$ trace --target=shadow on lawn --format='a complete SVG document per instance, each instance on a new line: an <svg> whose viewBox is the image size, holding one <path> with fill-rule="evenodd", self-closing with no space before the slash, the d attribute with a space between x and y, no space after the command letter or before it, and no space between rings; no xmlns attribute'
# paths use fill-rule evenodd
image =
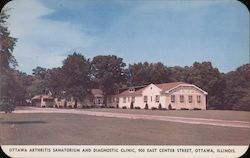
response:
<svg viewBox="0 0 250 158"><path fill-rule="evenodd" d="M0 121L0 124L37 124L48 123L46 121Z"/></svg>

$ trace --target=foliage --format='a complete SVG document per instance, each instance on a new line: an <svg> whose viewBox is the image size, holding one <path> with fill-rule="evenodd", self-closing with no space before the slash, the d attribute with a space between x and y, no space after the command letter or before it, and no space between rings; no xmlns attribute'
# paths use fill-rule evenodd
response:
<svg viewBox="0 0 250 158"><path fill-rule="evenodd" d="M125 80L124 71L124 67L127 65L122 61L123 59L113 55L108 55L106 56L98 56L94 57L91 63L92 67L92 73L95 81L96 80L99 84L99 86L103 91L105 95L113 94L117 89L121 87L121 85Z"/></svg>
<svg viewBox="0 0 250 158"><path fill-rule="evenodd" d="M204 62L200 63L196 62L189 68L189 74L186 80L186 82L193 84L201 88L207 92L208 92L208 96L207 98L209 107L215 107L219 109L222 109L223 103L223 92L225 88L225 80L224 76L220 73L218 69L213 67L211 63L212 62Z"/></svg>
<svg viewBox="0 0 250 158"><path fill-rule="evenodd" d="M169 74L170 72L166 66L159 62L157 63L151 63L145 62L143 63L139 62L139 63L131 65L129 65L128 72L128 73L130 80L128 80L129 83L127 84L132 85L144 85L152 83L163 83L168 82L170 81Z"/></svg>
<svg viewBox="0 0 250 158"><path fill-rule="evenodd" d="M62 76L61 80L63 85L61 85L64 89L66 93L66 96L70 97L72 96L77 100L82 100L84 96L85 96L89 95L90 73L90 61L86 59L83 55L77 53L73 53L73 54L68 56L63 62L63 65L61 69Z"/></svg>
<svg viewBox="0 0 250 158"><path fill-rule="evenodd" d="M8 30L7 26L6 21L9 16L6 13L7 10L2 10L0 13L0 47L0 67L3 68L9 68L10 66L15 67L17 66L17 62L12 53L14 49L15 45L17 41L17 39L10 36L10 32Z"/></svg>
<svg viewBox="0 0 250 158"><path fill-rule="evenodd" d="M0 110L7 112L12 112L10 111L14 110L14 106L18 100L19 101L22 97L22 90L21 86L18 82L18 80L16 76L14 68L17 66L17 62L12 53L17 40L16 38L11 37L7 27L6 20L6 19L10 16L6 14L6 10L2 10L0 13Z"/></svg>
<svg viewBox="0 0 250 158"><path fill-rule="evenodd" d="M245 64L236 69L236 71L233 71L226 74L226 89L224 93L225 97L225 103L223 104L227 105L226 109L245 110L250 110L250 104L249 106L250 100L250 64Z"/></svg>
<svg viewBox="0 0 250 158"><path fill-rule="evenodd" d="M161 102L158 106L158 109L162 109L162 107Z"/></svg>

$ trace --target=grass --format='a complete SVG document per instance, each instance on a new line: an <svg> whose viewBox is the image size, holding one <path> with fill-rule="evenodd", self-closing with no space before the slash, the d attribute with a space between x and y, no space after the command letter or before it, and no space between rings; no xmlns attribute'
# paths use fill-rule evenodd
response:
<svg viewBox="0 0 250 158"><path fill-rule="evenodd" d="M169 122L144 120L136 120L116 118L97 117L84 115L70 114L16 114L14 113L10 114L6 114L0 113L0 144L3 145L246 145L250 144L250 129L244 128L221 127L204 125L195 125Z"/></svg>
<svg viewBox="0 0 250 158"><path fill-rule="evenodd" d="M111 109L105 108L99 108L97 109L89 109L87 110L94 111L106 112L125 113L139 114L152 115L159 115L168 116L187 117L201 118L216 119L228 120L241 121L249 121L250 123L250 112L248 111L242 111L222 110L149 110L139 109L141 110L133 109L115 109L109 108Z"/></svg>

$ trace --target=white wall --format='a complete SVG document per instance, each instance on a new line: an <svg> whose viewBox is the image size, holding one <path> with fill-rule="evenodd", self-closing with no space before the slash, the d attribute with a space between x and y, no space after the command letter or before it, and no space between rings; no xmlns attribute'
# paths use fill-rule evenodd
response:
<svg viewBox="0 0 250 158"><path fill-rule="evenodd" d="M202 92L194 87L179 87L177 88L168 94L166 96L166 102L167 108L170 103L172 107L172 108L179 109L184 108L193 109L195 108L206 109L206 95ZM180 95L183 95L184 97L184 101L182 104L180 101ZM171 95L175 95L175 102L171 102ZM197 97L198 95L201 96L201 101L199 104L197 101ZM192 96L192 101L190 104L189 101L188 96Z"/></svg>
<svg viewBox="0 0 250 158"><path fill-rule="evenodd" d="M161 96L161 89L154 85L155 84L151 84L147 86L142 92L142 96L143 104L145 105L146 103L144 101L144 96L147 96L148 100L147 99L148 108L151 109L153 107L158 108L158 107L161 102L162 108L165 103L165 96ZM156 95L159 95L160 98L158 99L160 99L159 102L156 102Z"/></svg>

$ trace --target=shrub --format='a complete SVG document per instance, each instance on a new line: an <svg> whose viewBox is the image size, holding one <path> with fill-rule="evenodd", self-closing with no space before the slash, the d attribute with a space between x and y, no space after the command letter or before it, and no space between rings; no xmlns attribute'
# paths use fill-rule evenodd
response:
<svg viewBox="0 0 250 158"><path fill-rule="evenodd" d="M169 104L168 109L171 110L173 109L171 105L172 104Z"/></svg>
<svg viewBox="0 0 250 158"><path fill-rule="evenodd" d="M161 102L158 107L158 109L162 109L162 107Z"/></svg>
<svg viewBox="0 0 250 158"><path fill-rule="evenodd" d="M103 105L100 106L101 108L105 108L105 106Z"/></svg>
<svg viewBox="0 0 250 158"><path fill-rule="evenodd" d="M127 107L125 106L123 106L122 109L127 109Z"/></svg>
<svg viewBox="0 0 250 158"><path fill-rule="evenodd" d="M165 108L161 108L161 110L168 110Z"/></svg>
<svg viewBox="0 0 250 158"><path fill-rule="evenodd" d="M130 107L130 109L133 109L134 108L134 104L135 103L131 102Z"/></svg>
<svg viewBox="0 0 250 158"><path fill-rule="evenodd" d="M4 111L6 113L12 113L10 112L14 111L15 107L13 104L3 101L1 101L0 104L0 111Z"/></svg>
<svg viewBox="0 0 250 158"><path fill-rule="evenodd" d="M192 110L201 110L201 108L195 108Z"/></svg>
<svg viewBox="0 0 250 158"><path fill-rule="evenodd" d="M157 110L157 108L156 107L152 107L151 110Z"/></svg>
<svg viewBox="0 0 250 158"><path fill-rule="evenodd" d="M181 108L181 110L190 110L187 108Z"/></svg>
<svg viewBox="0 0 250 158"><path fill-rule="evenodd" d="M138 106L136 106L135 109L142 109Z"/></svg>
<svg viewBox="0 0 250 158"><path fill-rule="evenodd" d="M145 104L145 108L143 108L147 110L148 108L148 104Z"/></svg>

